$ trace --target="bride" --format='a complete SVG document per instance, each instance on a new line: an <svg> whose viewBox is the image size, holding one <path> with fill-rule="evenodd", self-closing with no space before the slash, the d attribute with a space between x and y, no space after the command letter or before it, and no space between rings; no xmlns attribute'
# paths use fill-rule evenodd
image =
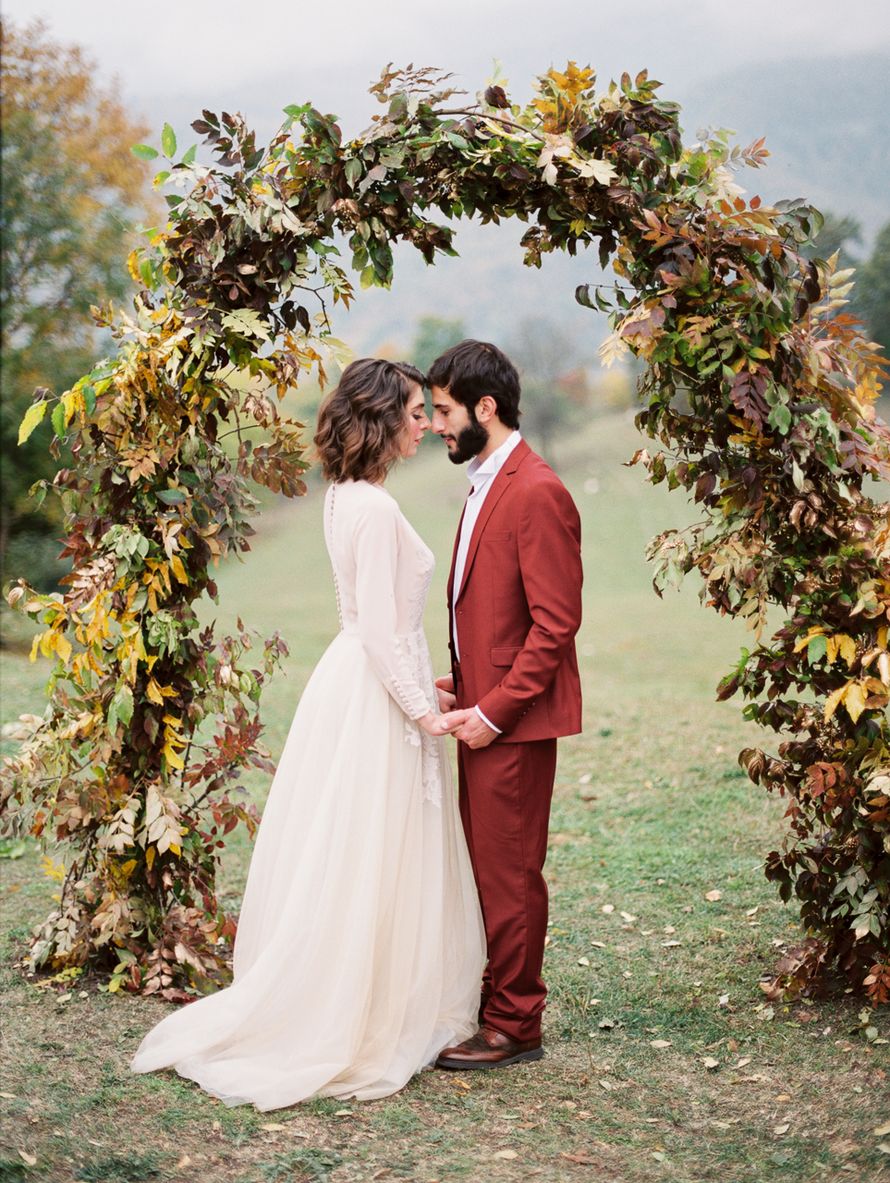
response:
<svg viewBox="0 0 890 1183"><path fill-rule="evenodd" d="M371 1099L397 1092L446 1045L459 1043L475 1031L485 947L477 896L441 735L459 726L465 712L440 715L421 618L433 568L433 556L383 485L394 461L412 456L429 425L424 405L423 375L410 365L365 358L349 365L321 408L315 441L329 486L323 511L342 629L317 664L299 704L271 787L252 858L235 944L233 985L166 1016L143 1040L131 1065L136 1073L171 1067L229 1105L252 1102L260 1111L283 1107L312 1096Z"/></svg>

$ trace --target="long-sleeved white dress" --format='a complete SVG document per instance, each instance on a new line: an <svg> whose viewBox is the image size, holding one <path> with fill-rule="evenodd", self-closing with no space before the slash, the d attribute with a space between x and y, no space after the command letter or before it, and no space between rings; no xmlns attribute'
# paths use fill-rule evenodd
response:
<svg viewBox="0 0 890 1183"><path fill-rule="evenodd" d="M301 698L273 781L254 849L235 945L233 985L168 1014L143 1040L131 1065L136 1073L171 1067L228 1104L252 1103L262 1111L286 1106L314 1095L371 1099L394 1093L445 1047L475 1031L485 947L480 911L443 741L426 736L414 722L435 705L433 674L421 621L433 567L432 554L382 487L363 481L344 481L327 489L324 522L340 610L341 630L318 663Z"/></svg>

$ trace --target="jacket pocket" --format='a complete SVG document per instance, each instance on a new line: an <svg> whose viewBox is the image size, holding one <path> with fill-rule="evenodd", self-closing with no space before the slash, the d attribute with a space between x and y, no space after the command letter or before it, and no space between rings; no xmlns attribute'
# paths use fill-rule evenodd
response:
<svg viewBox="0 0 890 1183"><path fill-rule="evenodd" d="M492 647L490 650L490 660L492 665L500 667L511 667L521 650L520 646L512 647L506 646L504 647Z"/></svg>

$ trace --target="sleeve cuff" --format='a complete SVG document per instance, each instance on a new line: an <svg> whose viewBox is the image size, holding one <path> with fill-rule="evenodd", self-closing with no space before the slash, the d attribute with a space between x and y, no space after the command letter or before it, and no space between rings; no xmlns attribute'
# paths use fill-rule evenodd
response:
<svg viewBox="0 0 890 1183"><path fill-rule="evenodd" d="M474 708L480 719L492 730L498 734L502 734L501 729L495 726L485 715L480 709L477 704Z"/></svg>

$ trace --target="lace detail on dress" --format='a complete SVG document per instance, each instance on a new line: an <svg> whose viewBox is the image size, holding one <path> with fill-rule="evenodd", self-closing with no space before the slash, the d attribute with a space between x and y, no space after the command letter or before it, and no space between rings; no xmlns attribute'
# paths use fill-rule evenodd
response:
<svg viewBox="0 0 890 1183"><path fill-rule="evenodd" d="M405 717L405 741L421 748L423 797L437 806L441 805L443 771L442 766L443 753L441 740L424 732L415 721ZM432 666L425 634L422 629L397 638L397 646L412 670L414 678L433 703L437 702Z"/></svg>

